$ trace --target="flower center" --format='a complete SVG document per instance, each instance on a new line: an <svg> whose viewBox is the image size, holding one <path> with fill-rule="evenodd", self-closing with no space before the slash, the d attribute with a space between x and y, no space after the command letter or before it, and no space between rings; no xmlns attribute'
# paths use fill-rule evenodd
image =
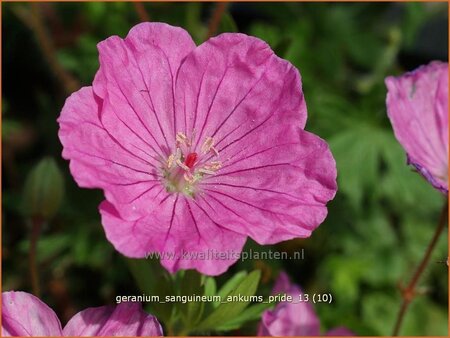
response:
<svg viewBox="0 0 450 338"><path fill-rule="evenodd" d="M192 149L192 139L189 139L184 133L178 132L176 136L176 141L175 152L170 155L167 159L165 165L162 169L166 190L171 193L182 193L187 196L194 197L197 190L197 183L206 175L212 175L222 167L222 162L215 160L209 161L216 158L220 155L214 147L214 140L210 137L206 138L199 152Z"/></svg>

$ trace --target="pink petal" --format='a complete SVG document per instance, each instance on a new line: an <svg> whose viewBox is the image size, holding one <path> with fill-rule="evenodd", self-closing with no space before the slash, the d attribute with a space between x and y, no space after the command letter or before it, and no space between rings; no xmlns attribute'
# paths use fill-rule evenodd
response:
<svg viewBox="0 0 450 338"><path fill-rule="evenodd" d="M336 188L336 175L335 162L325 142L317 137L302 130L307 116L299 72L288 62L277 57L264 41L241 34L223 34L208 41L189 54L180 69L177 81L177 96L178 110L187 112L185 127L187 135L196 134L197 153L204 139L209 136L216 140L215 146L224 167L215 174L201 181L200 185L211 208L218 211L218 220L231 230L250 236L261 244L274 243L296 237L308 237L327 215L326 203L335 196Z"/></svg>
<svg viewBox="0 0 450 338"><path fill-rule="evenodd" d="M179 67L185 56L196 47L188 33L180 28L160 23L143 23L134 27L124 40L114 35L98 44L100 56L100 69L94 82L94 91L104 99L100 116L101 122L110 135L122 145L147 163L145 171L151 173L153 181L147 180L143 185L141 179L137 180L138 187L130 186L129 194L123 194L123 188L113 187L105 191L107 199L115 204L123 204L118 210L125 219L134 220L149 213L149 202L159 193L159 169L172 151L175 141L177 118L174 109L174 81Z"/></svg>
<svg viewBox="0 0 450 338"><path fill-rule="evenodd" d="M11 291L2 293L2 336L62 336L61 324L54 311L39 299L32 295L25 292L17 292Z"/></svg>
<svg viewBox="0 0 450 338"><path fill-rule="evenodd" d="M262 319L258 329L258 336L316 336L320 334L320 323L310 302L298 302L299 295L303 293L299 287L290 283L286 274L281 273L272 293L272 294L285 293L293 297L293 302L284 302L280 303L272 310L268 310L263 313Z"/></svg>
<svg viewBox="0 0 450 338"><path fill-rule="evenodd" d="M422 175L429 180L432 185L445 193L448 191L448 63L432 62L400 77L387 77L386 84L388 89L387 102L388 114L394 129L395 135L404 148L408 155L409 162L415 166Z"/></svg>
<svg viewBox="0 0 450 338"><path fill-rule="evenodd" d="M214 221L214 215L208 215L200 202L180 195L172 195L161 200L155 211L143 218L135 221L124 221L114 207L106 201L100 205L100 211L102 215L102 222L108 239L118 251L129 257L143 257L152 252L158 252L160 256L162 265L170 272L174 272L180 269L196 269L202 273L209 275L217 275L226 271L238 258L247 237L226 229L224 225Z"/></svg>
<svg viewBox="0 0 450 338"><path fill-rule="evenodd" d="M261 244L268 244L299 237L309 237L311 233L325 218L327 214L326 203L334 197L337 188L335 163L327 144L316 136L293 126L280 127L273 123L271 132L251 139L249 144L242 144L243 149L236 149L234 154L224 160L224 167L215 175L200 183L206 198L214 209L224 211L219 213L226 222L228 228L248 235Z"/></svg>
<svg viewBox="0 0 450 338"><path fill-rule="evenodd" d="M328 336L357 336L353 332L344 327L337 327L339 328L334 328L330 330L325 334Z"/></svg>
<svg viewBox="0 0 450 338"><path fill-rule="evenodd" d="M218 143L225 144L234 141L248 133L254 133L253 129L264 129L270 124L282 122L284 126L291 124L303 128L307 119L306 105L302 94L300 74L289 62L277 57L266 43L259 39L242 34L226 33L205 42L187 56L179 71L176 86L177 112L181 115L187 114L181 130L190 135L194 129L197 146L207 135L215 138Z"/></svg>
<svg viewBox="0 0 450 338"><path fill-rule="evenodd" d="M113 137L103 126L99 119L101 100L93 94L92 87L85 87L67 98L58 121L60 125L59 137L64 147L63 152L63 157L70 160L70 166L71 172L78 184L83 187L104 189L107 197L118 202L125 203L131 201L138 196L156 190L156 186L160 186L158 175L154 173L155 161L146 158L127 143Z"/></svg>
<svg viewBox="0 0 450 338"><path fill-rule="evenodd" d="M65 336L162 336L163 334L161 326L155 317L144 312L140 303L122 303L116 306L105 306L93 308L89 308L78 313L68 321L63 331Z"/></svg>

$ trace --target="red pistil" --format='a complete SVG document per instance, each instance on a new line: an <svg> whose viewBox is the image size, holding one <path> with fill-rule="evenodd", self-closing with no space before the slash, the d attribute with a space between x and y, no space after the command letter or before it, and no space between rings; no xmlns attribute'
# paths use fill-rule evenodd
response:
<svg viewBox="0 0 450 338"><path fill-rule="evenodd" d="M198 157L197 153L193 152L194 153L189 153L186 158L184 164L191 169L192 169Z"/></svg>

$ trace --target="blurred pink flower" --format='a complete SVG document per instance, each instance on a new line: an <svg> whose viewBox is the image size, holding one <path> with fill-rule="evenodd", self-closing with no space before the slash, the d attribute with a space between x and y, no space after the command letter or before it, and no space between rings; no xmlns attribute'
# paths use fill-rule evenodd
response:
<svg viewBox="0 0 450 338"><path fill-rule="evenodd" d="M266 310L263 314L258 330L258 336L320 336L320 322L314 310L312 303L309 301L298 302L299 295L304 295L301 289L296 285L291 283L286 273L281 272L272 292L273 295L282 294L286 294L293 297L293 302L282 302L276 305L273 310ZM343 327L340 327L329 330L325 335L330 336L354 336L354 333Z"/></svg>
<svg viewBox="0 0 450 338"><path fill-rule="evenodd" d="M17 292L11 291L2 293L2 336L39 336L43 337L56 336L162 336L163 334L161 326L155 317L142 311L140 303L122 303L116 306L105 306L83 310L72 317L63 329L59 320L53 310L36 297L25 292Z"/></svg>
<svg viewBox="0 0 450 338"><path fill-rule="evenodd" d="M106 200L100 206L103 225L108 239L118 251L129 257L144 257L151 252L166 253L161 259L162 265L171 272L181 269L196 269L204 274L218 275L237 260L248 235L260 244L270 244L298 237L307 237L325 219L327 212L326 203L334 197L337 188L335 162L327 144L320 138L304 130L307 114L299 72L288 62L276 56L265 42L243 34L229 33L217 36L196 47L186 30L161 23L143 23L134 27L125 39L113 36L99 43L100 65L92 86L83 88L68 98L58 120L60 125L59 136L64 147L63 157L70 160L71 173L81 187L104 189ZM212 250L224 254L221 259L194 258ZM189 253L189 259L183 259L182 252Z"/></svg>
<svg viewBox="0 0 450 338"><path fill-rule="evenodd" d="M436 61L398 77L389 77L385 80L388 89L387 100L387 109L396 137L407 153L408 163L413 165L433 186L448 195L448 63Z"/></svg>

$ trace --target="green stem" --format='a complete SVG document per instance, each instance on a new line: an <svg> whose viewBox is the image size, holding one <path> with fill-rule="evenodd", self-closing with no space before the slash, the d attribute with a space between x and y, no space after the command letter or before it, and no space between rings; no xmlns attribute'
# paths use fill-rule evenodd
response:
<svg viewBox="0 0 450 338"><path fill-rule="evenodd" d="M29 262L32 291L35 296L39 298L40 296L40 286L38 269L37 256L37 245L41 229L44 222L42 218L36 216L32 218L31 223L32 223L30 241Z"/></svg>
<svg viewBox="0 0 450 338"><path fill-rule="evenodd" d="M446 199L444 207L442 209L438 225L434 234L421 261L416 270L411 280L407 286L402 292L403 299L397 319L394 328L393 332L393 336L398 336L405 316L410 304L416 295L416 286L419 280L426 268L430 260L433 251L437 243L439 238L443 231L445 227L448 214L448 199Z"/></svg>

